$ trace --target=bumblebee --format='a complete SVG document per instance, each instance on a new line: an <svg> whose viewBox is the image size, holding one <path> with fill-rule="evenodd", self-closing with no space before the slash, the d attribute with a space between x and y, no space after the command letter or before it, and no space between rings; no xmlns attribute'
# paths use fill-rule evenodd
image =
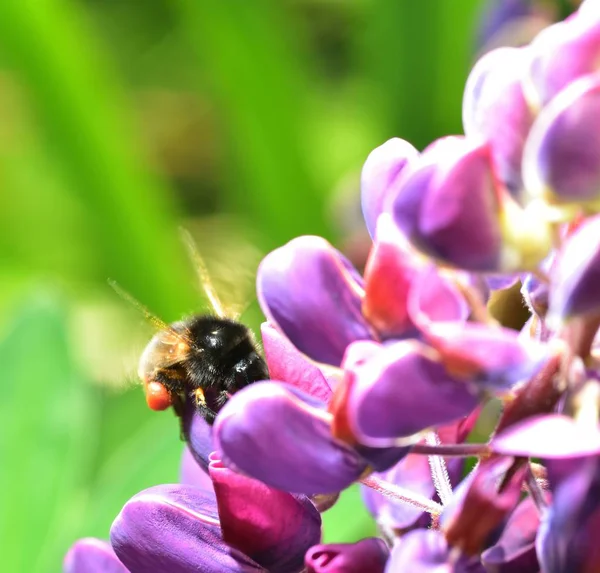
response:
<svg viewBox="0 0 600 573"><path fill-rule="evenodd" d="M251 331L237 320L227 317L224 308L213 289L208 273L189 233L183 232L183 238L196 267L200 284L214 311L214 315L197 315L168 325L159 319L111 280L112 286L119 294L141 310L148 320L154 324L157 331L144 350L139 361L138 374L144 386L148 406L154 410L164 410L172 406L179 417L183 414L183 402L190 399L198 412L209 424L213 423L218 412L232 394L251 383L269 378L267 365L259 353Z"/></svg>
<svg viewBox="0 0 600 573"><path fill-rule="evenodd" d="M199 315L170 325L156 334L148 344L140 359L138 374L145 386L147 403L152 410L163 410L176 403L176 398L191 399L200 415L212 424L219 410L233 393L255 381L269 379L268 370L265 362L256 349L250 330L240 322L224 318Z"/></svg>

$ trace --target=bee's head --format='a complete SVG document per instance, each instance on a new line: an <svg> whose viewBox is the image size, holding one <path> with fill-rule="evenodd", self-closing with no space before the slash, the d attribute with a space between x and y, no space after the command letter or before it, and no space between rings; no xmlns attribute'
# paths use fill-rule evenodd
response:
<svg viewBox="0 0 600 573"><path fill-rule="evenodd" d="M147 404L153 410L164 410L173 405L173 395L157 377L158 372L164 375L165 370L184 361L189 357L192 347L184 330L179 323L175 323L170 328L159 331L150 341L142 353L138 367L138 375L141 380L145 390Z"/></svg>

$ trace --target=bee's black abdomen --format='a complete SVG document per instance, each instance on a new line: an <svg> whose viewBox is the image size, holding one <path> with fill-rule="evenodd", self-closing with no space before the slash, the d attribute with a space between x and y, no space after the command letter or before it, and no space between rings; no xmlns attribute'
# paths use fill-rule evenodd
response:
<svg viewBox="0 0 600 573"><path fill-rule="evenodd" d="M173 326L187 330L194 344L183 366L186 373L183 390L193 394L194 390L201 389L206 403L198 406L199 411L211 424L217 412L230 395L251 383L269 378L267 366L264 360L258 353L250 331L242 324L231 320L207 316L198 316Z"/></svg>

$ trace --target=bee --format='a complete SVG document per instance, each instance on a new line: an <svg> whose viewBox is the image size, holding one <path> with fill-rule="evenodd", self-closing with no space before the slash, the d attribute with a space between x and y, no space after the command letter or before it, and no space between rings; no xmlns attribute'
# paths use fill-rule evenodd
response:
<svg viewBox="0 0 600 573"><path fill-rule="evenodd" d="M185 233L184 238L195 264L202 287L213 308L215 315L207 314L193 316L169 325L160 320L111 280L111 286L123 297L139 308L158 330L144 350L139 361L138 374L144 387L148 406L153 410L164 410L172 406L178 416L182 417L184 401L190 399L198 412L209 424L213 423L218 412L234 392L256 381L268 379L269 375L266 363L259 353L252 332L246 326L234 319L227 317L223 306L216 295L202 261L189 234Z"/></svg>

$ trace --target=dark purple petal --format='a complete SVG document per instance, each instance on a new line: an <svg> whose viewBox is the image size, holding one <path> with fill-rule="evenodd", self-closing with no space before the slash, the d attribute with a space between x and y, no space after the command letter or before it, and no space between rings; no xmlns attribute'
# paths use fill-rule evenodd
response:
<svg viewBox="0 0 600 573"><path fill-rule="evenodd" d="M210 475L214 483L223 538L231 546L236 548L267 569L279 573L297 573L302 567L306 551L321 540L321 517L313 504L305 497L295 497L288 493L273 489L256 480L236 473L225 467L214 452L209 467Z"/></svg>
<svg viewBox="0 0 600 573"><path fill-rule="evenodd" d="M211 452L215 450L213 439L213 428L197 411L191 400L186 400L184 404L183 423L184 436L190 451L198 464L206 471L208 467L208 458Z"/></svg>
<svg viewBox="0 0 600 573"><path fill-rule="evenodd" d="M525 147L523 163L524 167L523 177L528 191L535 197L541 197L548 202L559 204L564 203L595 202L593 207L596 211L600 190L600 77L593 75L581 79L567 87L547 106L541 112L534 123Z"/></svg>
<svg viewBox="0 0 600 573"><path fill-rule="evenodd" d="M551 301L548 319L553 327L558 327L564 322L577 316L586 315L592 317L600 314L600 290L598 286L600 282L600 215L585 220L564 243L551 270L552 285L551 289Z"/></svg>
<svg viewBox="0 0 600 573"><path fill-rule="evenodd" d="M473 472L457 488L451 501L444 509L441 519L447 540L451 545L459 548L469 555L474 555L480 552L488 541L491 534L510 514L519 502L521 494L521 488L526 471L526 463L507 457L498 457L483 459Z"/></svg>
<svg viewBox="0 0 600 573"><path fill-rule="evenodd" d="M485 573L483 567L478 563L478 559L470 559L466 557L456 558L440 531L420 529L407 533L394 547L384 573Z"/></svg>
<svg viewBox="0 0 600 573"><path fill-rule="evenodd" d="M535 548L535 542L540 520L539 512L530 498L526 498L517 507L510 517L498 541L482 554L482 561L488 570L499 573L527 573L540 571Z"/></svg>
<svg viewBox="0 0 600 573"><path fill-rule="evenodd" d="M265 355L271 379L283 380L312 396L325 402L329 401L332 395L332 390L325 376L318 366L309 360L302 354L271 324L267 322L262 324L261 331Z"/></svg>
<svg viewBox="0 0 600 573"><path fill-rule="evenodd" d="M526 48L512 48L504 47L492 51L483 56L475 65L467 81L463 102L463 124L467 137L481 138L490 142L498 176L514 196L519 196L522 190L521 161L524 144L533 120L533 114L525 99L522 86L522 81L526 73L529 53Z"/></svg>
<svg viewBox="0 0 600 573"><path fill-rule="evenodd" d="M275 382L263 382L250 385L234 395L220 412L214 427L217 448L223 455L223 461L227 466L260 480L266 484L287 491L309 495L339 492L358 479L367 466L366 461L347 445L333 437L331 431L331 415L324 408L324 404L286 384Z"/></svg>
<svg viewBox="0 0 600 573"><path fill-rule="evenodd" d="M314 360L338 366L348 345L355 340L372 338L370 327L362 315L361 309L363 290L360 278L347 259L322 238L311 236L304 236L293 240L266 256L259 267L257 279L257 289L261 307L266 316L282 331L299 350Z"/></svg>
<svg viewBox="0 0 600 573"><path fill-rule="evenodd" d="M193 570L205 573L238 573L265 572L266 570L239 551L227 545L222 538L214 495L190 485L161 485L144 490L127 502L111 527L111 543L118 557L132 573L188 573Z"/></svg>
<svg viewBox="0 0 600 573"><path fill-rule="evenodd" d="M392 138L371 152L363 167L361 177L361 203L365 222L371 236L375 236L376 223L380 214L387 210L389 202L398 190L398 182L409 161L419 156L417 150L409 143L399 138Z"/></svg>
<svg viewBox="0 0 600 573"><path fill-rule="evenodd" d="M431 358L431 351L424 345L414 340L394 343L384 347L361 363L347 361L346 367L354 377L348 403L348 415L351 428L361 443L379 447L395 445L397 438L407 437L429 427L450 422L466 415L474 409L478 402L478 397L467 384L448 375L442 365ZM363 344L359 342L351 346L356 349Z"/></svg>
<svg viewBox="0 0 600 573"><path fill-rule="evenodd" d="M213 492L213 486L212 481L203 466L198 463L188 447L186 446L183 451L180 470L180 483L189 485L193 485L209 492Z"/></svg>
<svg viewBox="0 0 600 573"><path fill-rule="evenodd" d="M550 414L528 418L521 422L511 426L494 437L491 443L492 449L499 453L529 457L539 457L551 459L558 458L573 458L600 454L600 428L592 428L577 422L570 417L558 414Z"/></svg>
<svg viewBox="0 0 600 573"><path fill-rule="evenodd" d="M63 565L63 573L128 573L127 569L117 557L110 544L105 541L93 538L85 538L79 540L72 545L65 557Z"/></svg>
<svg viewBox="0 0 600 573"><path fill-rule="evenodd" d="M382 540L377 538L366 538L356 543L342 544L316 545L307 551L305 562L307 569L307 573L383 573L389 553L388 548Z"/></svg>

